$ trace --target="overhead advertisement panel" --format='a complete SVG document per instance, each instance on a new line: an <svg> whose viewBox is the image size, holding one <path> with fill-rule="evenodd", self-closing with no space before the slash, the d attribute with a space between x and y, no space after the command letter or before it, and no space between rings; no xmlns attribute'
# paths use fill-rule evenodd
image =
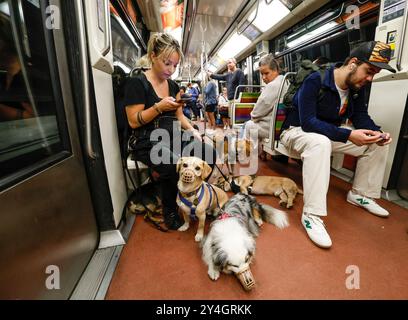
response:
<svg viewBox="0 0 408 320"><path fill-rule="evenodd" d="M182 33L182 29L184 10L184 0L160 0L160 10L162 21L163 28L164 32L168 33L175 37L181 44Z"/></svg>

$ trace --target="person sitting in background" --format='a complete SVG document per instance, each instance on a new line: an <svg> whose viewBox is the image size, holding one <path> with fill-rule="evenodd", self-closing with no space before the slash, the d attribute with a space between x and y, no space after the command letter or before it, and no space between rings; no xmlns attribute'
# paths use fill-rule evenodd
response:
<svg viewBox="0 0 408 320"><path fill-rule="evenodd" d="M200 115L199 111L196 105L199 94L198 89L193 86L192 83L188 83L186 93L190 94L191 100L188 104L190 107L193 113L194 117L192 117L192 120L195 120L199 119Z"/></svg>
<svg viewBox="0 0 408 320"><path fill-rule="evenodd" d="M31 118L35 116L34 110L29 101L25 83L21 71L22 67L11 39L8 39L8 36L2 32L0 35L0 121L7 121L25 119ZM2 31L8 30L8 26L3 26Z"/></svg>
<svg viewBox="0 0 408 320"><path fill-rule="evenodd" d="M187 103L183 103L183 107L182 108L184 116L190 120L191 120L192 116L192 112L191 109ZM180 97L189 97L189 96L186 92L186 88L185 86L181 86L180 89Z"/></svg>
<svg viewBox="0 0 408 320"><path fill-rule="evenodd" d="M251 113L251 120L247 121L244 126L244 136L246 139L250 139L251 131L256 131L257 133L258 140L261 140L269 137L270 125L271 118L273 109L277 103L280 88L284 77L280 73L279 66L276 60L274 59L272 54L269 54L262 58L259 63L259 71L266 85L258 99L256 104ZM254 141L254 147L257 147L259 141Z"/></svg>
<svg viewBox="0 0 408 320"><path fill-rule="evenodd" d="M364 86L370 83L376 74L383 68L395 73L394 69L388 65L391 58L391 46L378 41L372 41L363 43L351 51L349 56L344 62L334 65L326 70L323 82L319 71L313 73L307 77L293 98L293 109L287 116L282 127L280 141L289 151L298 153L301 157L303 164L302 174L303 178L304 203L301 222L312 242L318 246L325 248L331 247L332 241L321 218L327 216L327 195L330 177L330 161L332 152L352 155L358 158L353 185L347 196L347 202L365 209L376 216L387 217L390 213L373 200L380 197L389 146L392 140L389 133L382 132L379 127L369 116L365 99ZM350 119L354 127L343 125ZM319 92L324 88L323 96Z"/></svg>
<svg viewBox="0 0 408 320"><path fill-rule="evenodd" d="M227 92L227 88L223 86L222 92L219 97L218 100L218 111L220 115L221 119L223 123L223 129L226 130L231 127L229 115L229 102Z"/></svg>

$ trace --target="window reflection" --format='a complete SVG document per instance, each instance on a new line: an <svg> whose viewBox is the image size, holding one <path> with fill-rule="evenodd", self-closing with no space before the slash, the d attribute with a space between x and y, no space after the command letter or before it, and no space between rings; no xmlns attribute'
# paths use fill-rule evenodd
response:
<svg viewBox="0 0 408 320"><path fill-rule="evenodd" d="M16 34L12 27L10 12L17 12L17 2L0 0L0 178L16 173L20 170L37 163L63 150L61 137L57 119L56 101L50 75L49 59L47 52L41 9L30 1L21 1L21 7L24 20L20 16L14 17L18 23L26 22L24 26L27 31L27 36L24 43L28 47L30 55L26 54L26 49L20 40L22 37ZM13 5L14 10L10 10L9 4Z"/></svg>

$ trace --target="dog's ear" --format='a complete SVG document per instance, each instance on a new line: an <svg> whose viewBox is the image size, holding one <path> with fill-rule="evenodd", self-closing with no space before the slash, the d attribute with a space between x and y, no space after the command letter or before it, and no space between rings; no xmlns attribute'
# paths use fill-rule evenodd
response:
<svg viewBox="0 0 408 320"><path fill-rule="evenodd" d="M184 161L184 157L183 157L179 158L179 159L176 166L176 172L179 172L182 165Z"/></svg>
<svg viewBox="0 0 408 320"><path fill-rule="evenodd" d="M201 178L204 180L205 179L211 174L212 170L212 168L206 163L208 162L202 161L202 174Z"/></svg>

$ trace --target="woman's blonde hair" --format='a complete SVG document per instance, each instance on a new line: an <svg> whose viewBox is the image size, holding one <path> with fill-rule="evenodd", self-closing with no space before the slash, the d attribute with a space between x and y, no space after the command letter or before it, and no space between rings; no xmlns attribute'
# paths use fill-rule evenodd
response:
<svg viewBox="0 0 408 320"><path fill-rule="evenodd" d="M151 37L148 43L147 54L151 63L152 61L152 53L154 53L156 57L163 56L167 58L175 52L180 56L180 61L183 57L183 56L179 42L175 38L169 34L165 33L154 33Z"/></svg>

